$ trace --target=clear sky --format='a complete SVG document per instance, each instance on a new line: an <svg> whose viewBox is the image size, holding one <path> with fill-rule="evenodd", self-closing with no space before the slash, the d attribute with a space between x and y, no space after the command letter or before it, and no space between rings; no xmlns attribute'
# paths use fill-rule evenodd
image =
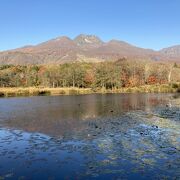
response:
<svg viewBox="0 0 180 180"><path fill-rule="evenodd" d="M180 0L0 0L0 51L3 50L10 49L26 45L39 43L49 39L64 35L68 36L72 38L81 33L98 35L102 40L107 41L111 39L116 39L123 40L138 46L146 48L158 49L176 44L180 44Z"/></svg>

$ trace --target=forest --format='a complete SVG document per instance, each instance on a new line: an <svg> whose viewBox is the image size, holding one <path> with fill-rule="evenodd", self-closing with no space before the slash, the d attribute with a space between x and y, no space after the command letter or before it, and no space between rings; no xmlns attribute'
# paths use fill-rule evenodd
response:
<svg viewBox="0 0 180 180"><path fill-rule="evenodd" d="M0 65L0 87L47 87L51 88L64 87L93 88L97 88L116 89L124 87L136 87L144 85L163 84L176 83L180 82L180 65L176 63L160 62L156 61L151 61L129 60L122 58L117 61L113 62L105 62L93 63L81 62L69 63L57 65L28 65L24 66L16 65Z"/></svg>

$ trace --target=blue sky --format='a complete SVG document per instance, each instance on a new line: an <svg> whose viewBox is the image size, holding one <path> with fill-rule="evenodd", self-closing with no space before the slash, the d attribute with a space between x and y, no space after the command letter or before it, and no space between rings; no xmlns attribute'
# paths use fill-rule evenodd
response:
<svg viewBox="0 0 180 180"><path fill-rule="evenodd" d="M123 40L138 46L146 48L159 49L176 44L180 44L180 0L0 0L0 51L3 50L10 49L30 44L36 44L59 36L66 35L72 38L81 33L98 35L102 39L105 41L112 39L116 39Z"/></svg>

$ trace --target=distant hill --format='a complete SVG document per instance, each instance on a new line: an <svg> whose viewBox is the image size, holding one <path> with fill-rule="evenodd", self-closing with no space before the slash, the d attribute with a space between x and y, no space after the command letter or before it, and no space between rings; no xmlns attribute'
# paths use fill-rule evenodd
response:
<svg viewBox="0 0 180 180"><path fill-rule="evenodd" d="M65 36L56 38L42 43L34 46L26 46L17 49L0 52L0 64L13 64L17 65L38 64L58 64L79 61L92 62L107 61L107 60L111 61L117 60L121 58L138 59L143 59L159 61L173 61L180 62L180 46L175 46L168 48L163 49L159 51L156 51L149 49L140 48L122 41L112 40L108 42L104 42L98 37L94 35L88 35L82 34L73 39L71 39Z"/></svg>

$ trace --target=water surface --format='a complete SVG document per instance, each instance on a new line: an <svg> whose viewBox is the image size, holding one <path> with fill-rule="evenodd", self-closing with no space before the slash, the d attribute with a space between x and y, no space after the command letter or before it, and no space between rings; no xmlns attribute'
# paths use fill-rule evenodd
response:
<svg viewBox="0 0 180 180"><path fill-rule="evenodd" d="M107 94L105 95L58 96L29 97L15 98L6 98L0 99L0 179L95 179L149 179L176 178L180 177L179 171L180 163L180 136L179 132L180 124L179 109L172 110L164 106L169 103L173 95L169 94Z"/></svg>

